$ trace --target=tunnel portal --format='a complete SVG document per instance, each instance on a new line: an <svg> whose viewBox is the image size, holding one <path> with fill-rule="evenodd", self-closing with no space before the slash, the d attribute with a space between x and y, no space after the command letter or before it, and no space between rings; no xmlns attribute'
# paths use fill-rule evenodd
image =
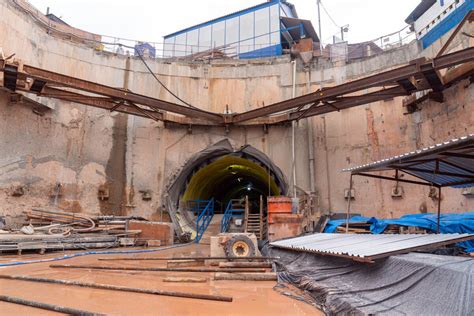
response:
<svg viewBox="0 0 474 316"><path fill-rule="evenodd" d="M248 159L231 155L226 155L199 169L191 178L182 197L183 202L198 200L211 200L213 197L217 204L215 209L216 213L223 213L229 200L243 200L247 196L252 207L255 208L259 201L262 195L265 201L267 196L272 195L281 195L281 190L272 176L270 171L259 164Z"/></svg>

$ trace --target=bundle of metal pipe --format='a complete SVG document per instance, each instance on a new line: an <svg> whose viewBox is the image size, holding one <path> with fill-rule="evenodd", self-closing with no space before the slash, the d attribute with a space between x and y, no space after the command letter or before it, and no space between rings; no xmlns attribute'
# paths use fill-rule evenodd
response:
<svg viewBox="0 0 474 316"><path fill-rule="evenodd" d="M38 250L42 253L46 251L55 250L76 250L120 247L120 242L119 237L126 237L127 241L127 245L136 245L137 239L132 238L130 243L130 237L135 237L141 233L141 230L128 230L128 221L132 219L139 220L146 220L140 217L124 216L90 216L82 214L72 213L56 210L34 208L30 211L24 212L26 216L27 221L21 229L11 227L7 229L10 232L0 235L0 251L17 251L20 255L22 251L31 250Z"/></svg>
<svg viewBox="0 0 474 316"><path fill-rule="evenodd" d="M55 211L35 208L30 211L25 212L28 219L34 223L34 220L38 220L42 223L46 222L55 223L65 224L69 227L76 232L88 232L95 228L96 224L93 219L87 216L79 214L60 211Z"/></svg>
<svg viewBox="0 0 474 316"><path fill-rule="evenodd" d="M115 236L91 235L78 235L70 236L39 234L32 235L12 234L2 234L0 237L0 252L16 251L20 253L27 250L38 250L42 252L56 250L76 250L93 249L119 247L119 238Z"/></svg>

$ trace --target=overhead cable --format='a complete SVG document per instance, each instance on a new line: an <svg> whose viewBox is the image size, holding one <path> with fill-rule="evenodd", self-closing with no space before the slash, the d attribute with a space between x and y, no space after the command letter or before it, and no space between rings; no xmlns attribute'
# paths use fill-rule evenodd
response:
<svg viewBox="0 0 474 316"><path fill-rule="evenodd" d="M331 16L325 7L322 1L320 1L320 3L322 7L326 14L332 22L336 27L340 28L340 27Z"/></svg>

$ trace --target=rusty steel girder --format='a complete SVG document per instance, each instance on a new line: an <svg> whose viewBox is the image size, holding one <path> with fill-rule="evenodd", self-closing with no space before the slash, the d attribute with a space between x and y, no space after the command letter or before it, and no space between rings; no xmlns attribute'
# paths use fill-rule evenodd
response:
<svg viewBox="0 0 474 316"><path fill-rule="evenodd" d="M432 90L439 93L453 82L443 82L439 70L462 64L467 67L474 59L474 48L470 47L453 53L437 57L429 61L418 59L408 65L332 87L325 88L316 92L242 113L224 115L181 105L139 94L123 89L112 87L30 66L8 61L0 58L0 72L3 72L3 86L11 91L22 91L36 94L44 97L53 98L133 115L149 118L154 120L186 125L220 126L241 125L271 125L341 110L356 106L389 99L400 96L407 96L417 91ZM468 68L463 74L464 78L471 73ZM367 93L366 89L377 90Z"/></svg>
<svg viewBox="0 0 474 316"><path fill-rule="evenodd" d="M41 80L47 83L59 86L67 87L83 91L126 101L137 104L141 104L157 110L161 110L182 115L204 119L216 122L222 122L222 115L213 113L198 109L187 107L170 102L153 98L122 89L115 88L108 86L80 79L45 70L27 65L23 65L24 74L36 80Z"/></svg>
<svg viewBox="0 0 474 316"><path fill-rule="evenodd" d="M335 98L370 88L381 87L391 84L398 84L399 81L412 77L421 73L428 73L460 64L466 63L474 60L474 46L466 49L453 53L438 57L431 61L420 64L416 63L412 64L364 78L332 87L326 88L316 92L285 101L280 102L240 114L236 114L233 118L233 123L239 123L247 120L293 109L299 107L325 100L330 101Z"/></svg>

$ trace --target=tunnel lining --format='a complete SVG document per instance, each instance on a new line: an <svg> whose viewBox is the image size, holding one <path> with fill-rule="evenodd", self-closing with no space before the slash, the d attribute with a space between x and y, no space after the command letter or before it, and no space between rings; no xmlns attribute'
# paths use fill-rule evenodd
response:
<svg viewBox="0 0 474 316"><path fill-rule="evenodd" d="M247 195L252 199L259 199L259 196L280 195L281 191L275 180L274 175L266 168L258 162L248 158L243 155L230 154L218 158L206 165L197 167L197 170L191 173L190 177L186 184L186 188L180 198L183 203L194 200L208 200L213 198L225 205L230 199L240 199Z"/></svg>
<svg viewBox="0 0 474 316"><path fill-rule="evenodd" d="M287 181L283 173L278 166L275 165L267 155L255 148L249 145L244 146L237 150L234 150L228 139L225 139L197 153L191 157L171 182L166 191L165 202L165 206L172 217L178 211L180 199L183 197L187 184L198 170L208 165L225 156L230 155L248 160L259 165L263 168L269 170L271 177L279 189L279 193L283 195L287 194L288 188Z"/></svg>

